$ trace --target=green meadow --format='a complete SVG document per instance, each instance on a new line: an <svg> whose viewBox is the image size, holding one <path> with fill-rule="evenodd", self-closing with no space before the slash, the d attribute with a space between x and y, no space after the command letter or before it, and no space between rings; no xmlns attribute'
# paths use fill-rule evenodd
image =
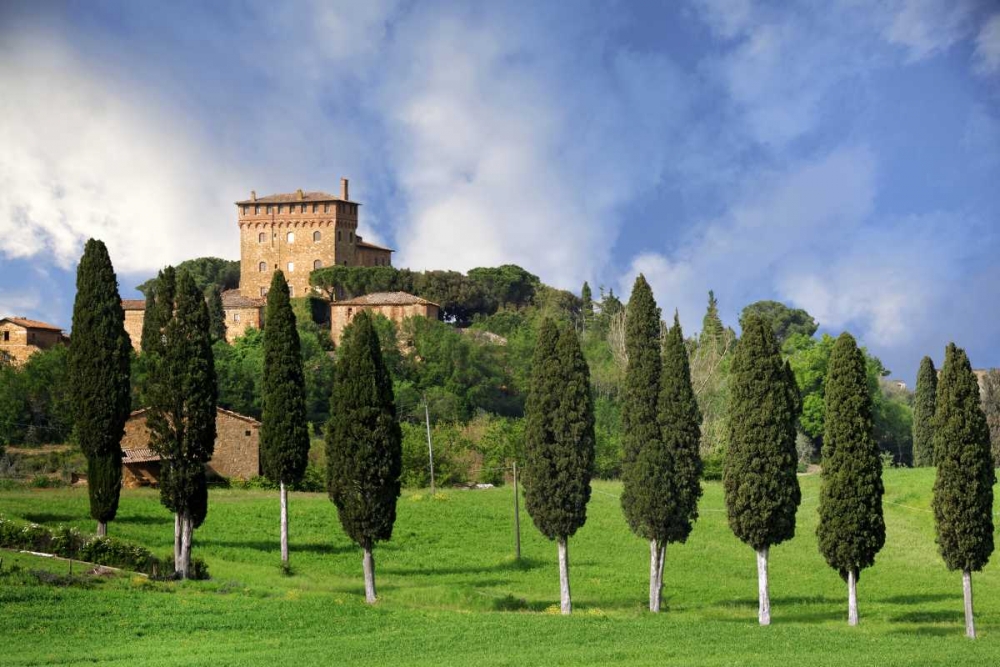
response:
<svg viewBox="0 0 1000 667"><path fill-rule="evenodd" d="M363 603L361 553L341 532L334 507L323 494L292 494L290 509L292 576L278 568L278 492L212 490L208 517L195 536L194 554L208 561L209 581L159 582L129 575L51 581L33 571L67 572L67 563L4 551L0 590L0 665L325 665L361 663L373 665L695 664L716 665L995 665L1000 661L1000 553L974 580L979 640L963 637L961 576L947 571L936 551L930 503L933 469L886 471L887 542L874 567L863 572L859 586L861 626L846 625L846 586L824 562L815 545L819 476L800 476L803 492L796 538L771 550L772 627L760 628L756 621L756 572L753 551L734 538L727 525L721 483L707 482L697 525L688 543L667 548L663 614L647 614L648 545L629 533L619 507L617 482L595 482L586 526L569 542L574 615L559 616L556 546L539 535L522 509L522 560L514 560L513 489L447 490L432 498L426 492L406 491L401 498L393 540L375 549L379 603L371 608ZM0 491L0 513L13 518L92 531L85 489ZM171 550L173 521L152 490L123 491L118 517L108 532L165 554Z"/></svg>

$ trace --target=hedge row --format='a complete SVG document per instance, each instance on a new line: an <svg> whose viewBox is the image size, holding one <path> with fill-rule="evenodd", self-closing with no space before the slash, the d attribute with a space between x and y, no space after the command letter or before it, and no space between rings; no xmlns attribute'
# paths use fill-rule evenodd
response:
<svg viewBox="0 0 1000 667"><path fill-rule="evenodd" d="M0 548L6 548L54 554L58 556L145 574L159 578L172 578L174 573L172 556L160 558L145 548L117 538L83 535L78 529L62 526L52 529L33 523L28 524L16 522L0 516ZM208 567L200 558L192 558L192 579L208 579Z"/></svg>

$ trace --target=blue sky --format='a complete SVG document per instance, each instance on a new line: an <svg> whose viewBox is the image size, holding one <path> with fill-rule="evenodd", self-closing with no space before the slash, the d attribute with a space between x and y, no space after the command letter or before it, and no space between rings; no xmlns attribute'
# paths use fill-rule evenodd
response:
<svg viewBox="0 0 1000 667"><path fill-rule="evenodd" d="M69 326L76 260L90 235L107 241L126 297L160 266L199 256L239 257L234 202L250 194L337 188L340 176L349 176L367 238L397 247L397 266L458 269L512 262L575 292L585 279L626 294L637 272L645 272L664 311L678 307L688 334L698 329L709 289L714 289L729 325L746 303L771 297L809 310L829 333L851 330L899 376L911 382L924 353L940 361L949 339L967 348L975 366L1000 366L1000 252L1000 4L994 0L908 0L600 2L220 2L4 2L0 11L0 314L24 314Z"/></svg>

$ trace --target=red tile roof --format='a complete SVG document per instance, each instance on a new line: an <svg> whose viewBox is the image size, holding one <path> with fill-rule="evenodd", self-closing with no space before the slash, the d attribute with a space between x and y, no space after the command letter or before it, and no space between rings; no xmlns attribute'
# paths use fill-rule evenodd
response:
<svg viewBox="0 0 1000 667"><path fill-rule="evenodd" d="M64 330L60 327L47 323L22 317L8 317L0 319L0 322L7 321L28 329L40 329L60 332Z"/></svg>
<svg viewBox="0 0 1000 667"><path fill-rule="evenodd" d="M145 309L146 301L143 299L122 299L122 306L124 310L139 310L144 311Z"/></svg>
<svg viewBox="0 0 1000 667"><path fill-rule="evenodd" d="M263 308L266 304L266 299L262 298L256 298L243 296L239 289L233 289L222 292L221 297L224 309L237 308Z"/></svg>
<svg viewBox="0 0 1000 667"><path fill-rule="evenodd" d="M441 308L438 304L411 294L403 292L381 292L368 294L349 300L332 302L330 306L356 306L397 305L428 305Z"/></svg>
<svg viewBox="0 0 1000 667"><path fill-rule="evenodd" d="M393 249L382 246L375 244L363 241L359 239L356 245L359 247L385 251L390 252L395 252Z"/></svg>

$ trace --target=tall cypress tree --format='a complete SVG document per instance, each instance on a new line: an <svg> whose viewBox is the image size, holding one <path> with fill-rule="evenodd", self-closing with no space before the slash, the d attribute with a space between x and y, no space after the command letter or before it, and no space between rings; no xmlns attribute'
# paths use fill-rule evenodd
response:
<svg viewBox="0 0 1000 667"><path fill-rule="evenodd" d="M658 410L658 420L663 440L668 479L666 487L671 496L661 525L656 532L660 537L655 590L655 611L659 611L666 544L671 543L685 543L698 516L697 504L702 493L701 482L702 462L699 455L701 415L692 385L688 356L678 315L675 311L674 323L668 332L664 346Z"/></svg>
<svg viewBox="0 0 1000 667"><path fill-rule="evenodd" d="M662 367L660 333L660 311L655 302L651 288L641 274L636 280L627 307L625 346L628 359L624 381L622 407L623 458L622 475L623 487L621 501L626 520L634 534L650 542L650 611L659 611L659 575L664 545L668 537L668 526L673 506L673 491L671 487L670 456L662 436L658 419Z"/></svg>
<svg viewBox="0 0 1000 667"><path fill-rule="evenodd" d="M149 392L150 403L147 418L151 447L162 456L160 490L162 503L175 514L175 569L183 579L189 576L193 532L207 512L207 490L205 476L205 465L214 451L216 432L216 406L218 395L207 308L202 294L189 274L183 271L177 273L175 309L162 334L162 350L153 357Z"/></svg>
<svg viewBox="0 0 1000 667"><path fill-rule="evenodd" d="M213 342L225 340L226 336L225 313L221 297L221 290L218 285L214 284L208 287L205 295L210 325L210 332Z"/></svg>
<svg viewBox="0 0 1000 667"><path fill-rule="evenodd" d="M281 557L283 565L288 565L288 535L287 486L301 482L308 461L309 443L305 397L305 382L299 337L296 327L296 320L290 303L288 286L282 271L274 272L268 293L265 317L267 325L264 342L263 410L260 443L263 473L273 482L279 484L280 501Z"/></svg>
<svg viewBox="0 0 1000 667"><path fill-rule="evenodd" d="M340 521L347 535L363 549L366 602L373 604L376 600L373 548L377 542L391 539L396 513L396 503L400 493L400 479L402 468L401 430L396 418L392 381L384 362L378 337L369 314L361 311L347 328L339 350L331 402L331 418L326 430L327 476L330 497L337 508Z"/></svg>
<svg viewBox="0 0 1000 667"><path fill-rule="evenodd" d="M915 392L913 412L913 461L915 467L933 466L935 462L934 451L934 415L936 408L936 400L938 377L933 361L929 356L925 356L921 361L919 368Z"/></svg>
<svg viewBox="0 0 1000 667"><path fill-rule="evenodd" d="M802 498L797 478L797 455L795 445L795 403L773 331L767 322L754 313L746 318L742 337L736 347L731 366L729 414L730 443L725 462L723 480L730 527L738 538L756 551L758 568L759 621L761 625L770 625L770 606L767 571L769 547L794 537L796 510Z"/></svg>
<svg viewBox="0 0 1000 667"><path fill-rule="evenodd" d="M700 345L708 345L717 351L721 351L724 344L725 336L725 330L718 312L718 303L714 295L714 291L710 290L708 306L705 314L703 318L702 330L699 339Z"/></svg>
<svg viewBox="0 0 1000 667"><path fill-rule="evenodd" d="M593 471L595 456L594 416L588 369L575 332L567 326L561 330L549 319L545 319L540 330L533 358L531 386L526 407L526 427L524 447L525 505L537 528L548 538L558 542L562 614L570 614L571 607L567 540L586 522L586 507L591 494L590 481Z"/></svg>
<svg viewBox="0 0 1000 667"><path fill-rule="evenodd" d="M948 570L962 570L966 629L967 637L976 637L974 624L971 573L982 569L988 562L994 548L993 489L996 479L990 449L989 430L980 403L978 383L965 352L951 343L947 346L945 359L938 385L935 418L934 448L937 466L933 502L938 546Z"/></svg>
<svg viewBox="0 0 1000 667"><path fill-rule="evenodd" d="M140 345L141 353L161 353L163 349L162 335L165 328L173 316L175 306L176 286L176 272L173 266L169 266L159 272L157 278L147 291L146 298L146 306L143 318L143 328Z"/></svg>
<svg viewBox="0 0 1000 667"><path fill-rule="evenodd" d="M581 310L583 325L585 330L589 323L594 319L594 308L592 291L588 282L585 281L581 291L581 301L582 303Z"/></svg>
<svg viewBox="0 0 1000 667"><path fill-rule="evenodd" d="M817 532L819 548L829 565L836 570L848 584L848 619L850 626L858 623L857 597L857 581L861 570L874 564L875 557L885 543L885 526L882 507L883 488L881 459L874 435L873 409L864 356L851 335L845 332L839 336L831 351L825 387L825 430L822 454L822 481Z"/></svg>
<svg viewBox="0 0 1000 667"><path fill-rule="evenodd" d="M99 240L88 239L78 267L75 300L72 321L72 338L68 358L69 382L74 389L72 397L76 436L88 463L88 488L91 516L98 522L97 534L106 535L108 521L114 520L118 507L122 474L121 440L130 410L130 361L131 345L124 327L124 313L119 295L117 279L105 244Z"/></svg>

